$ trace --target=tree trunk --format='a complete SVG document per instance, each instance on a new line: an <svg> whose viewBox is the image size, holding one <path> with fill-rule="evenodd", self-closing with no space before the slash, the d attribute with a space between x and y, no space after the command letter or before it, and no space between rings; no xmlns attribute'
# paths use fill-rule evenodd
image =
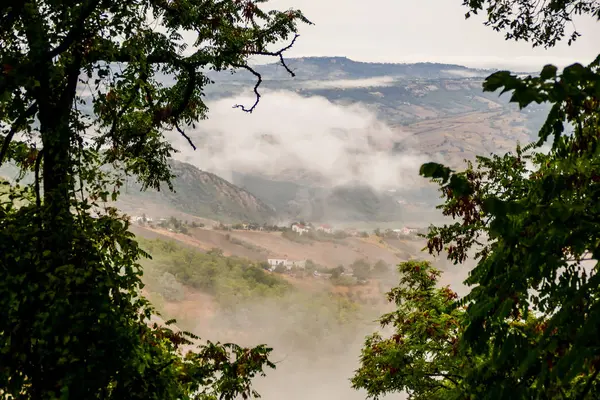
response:
<svg viewBox="0 0 600 400"><path fill-rule="evenodd" d="M46 126L42 126L42 136L44 152L43 169L43 177L45 221L46 230L52 236L63 236L62 244L68 245L65 229L72 225L68 222L73 219L70 210L70 194L72 187L71 166L70 158L71 134L68 123L68 117L60 117L50 122ZM61 243L52 243L57 246Z"/></svg>

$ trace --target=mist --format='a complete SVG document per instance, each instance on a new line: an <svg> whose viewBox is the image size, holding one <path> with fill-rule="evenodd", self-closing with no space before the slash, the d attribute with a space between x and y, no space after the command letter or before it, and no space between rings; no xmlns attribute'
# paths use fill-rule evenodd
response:
<svg viewBox="0 0 600 400"><path fill-rule="evenodd" d="M266 377L256 378L253 386L265 400L285 399L290 400L365 400L366 392L352 389L350 379L359 365L359 356L365 337L381 329L376 319L390 306L364 307L360 312L360 317L347 322L339 321L339 315L334 308L313 302L308 293L287 295L283 298L258 300L252 303L238 304L230 310L217 313L213 318L195 320L190 326L194 332L201 332L203 339L234 342L244 346L253 346L264 343L273 348L271 359L276 365L276 370L266 369ZM404 394L392 394L381 399L405 399Z"/></svg>
<svg viewBox="0 0 600 400"><path fill-rule="evenodd" d="M181 137L177 139L176 146L181 152L175 157L204 169L213 172L229 180L233 171L298 181L304 178L326 187L351 184L367 185L377 190L385 190L411 187L423 181L417 173L422 162L430 161L431 157L409 149L392 154L393 143L407 137L407 133L379 121L375 113L361 105L340 105L318 96L307 98L289 91L272 91L264 93L260 102L252 114L231 107L237 104L252 105L255 99L252 95L246 94L209 103L208 120L201 122L196 129L188 129L188 134L199 148L194 152Z"/></svg>

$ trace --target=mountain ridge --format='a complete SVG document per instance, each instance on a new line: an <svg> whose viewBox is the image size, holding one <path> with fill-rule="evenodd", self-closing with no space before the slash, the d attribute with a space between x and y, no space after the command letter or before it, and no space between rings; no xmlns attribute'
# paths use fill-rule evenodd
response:
<svg viewBox="0 0 600 400"><path fill-rule="evenodd" d="M251 67L262 75L264 80L279 80L290 81L344 79L355 79L390 76L401 79L414 78L428 78L485 77L496 70L490 69L471 68L463 65L431 62L397 63L367 62L353 60L347 57L338 56L334 57L294 57L285 59L286 65L296 74L293 78L289 73L280 63L255 64ZM206 73L211 77L229 81L254 80L255 76L247 70L240 70L233 74L209 71Z"/></svg>
<svg viewBox="0 0 600 400"><path fill-rule="evenodd" d="M174 191L166 190L157 191L152 189L141 191L141 185L132 179L127 180L126 188L121 197L121 202L133 203L147 201L157 204L162 204L173 209L199 217L226 221L248 221L260 223L271 222L277 217L276 210L258 197L211 172L204 171L188 163L176 160L169 160L172 173L176 176L172 180Z"/></svg>

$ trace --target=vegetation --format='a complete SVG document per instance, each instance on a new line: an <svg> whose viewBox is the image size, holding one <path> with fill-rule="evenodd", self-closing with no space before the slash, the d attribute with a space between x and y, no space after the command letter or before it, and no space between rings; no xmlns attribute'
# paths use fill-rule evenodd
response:
<svg viewBox="0 0 600 400"><path fill-rule="evenodd" d="M169 229L173 231L178 233L189 234L188 227L195 227L192 225L188 225L188 221L179 220L172 216L169 219L161 220L158 224L158 226L164 229ZM144 220L141 221L144 222Z"/></svg>
<svg viewBox="0 0 600 400"><path fill-rule="evenodd" d="M330 242L342 245L347 244L342 240L350 236L342 231L336 231L332 234L321 231L315 230L311 230L302 234L295 232L290 229L285 229L282 233L283 237L292 241L304 244L311 244L315 241Z"/></svg>
<svg viewBox="0 0 600 400"><path fill-rule="evenodd" d="M218 218L228 222L250 220L264 222L272 219L276 216L274 210L250 193L209 172L202 171L190 164L169 159L169 166L173 177L172 181L173 191L156 190L152 189L141 191L141 184L132 179L127 180L122 199L131 202L137 203L146 201L176 209L195 216L213 219Z"/></svg>
<svg viewBox="0 0 600 400"><path fill-rule="evenodd" d="M370 263L364 259L358 259L351 264L349 268L353 271L353 275L360 280L365 280L371 277L372 270L370 269L372 268Z"/></svg>
<svg viewBox="0 0 600 400"><path fill-rule="evenodd" d="M268 252L268 250L260 246L257 246L253 244L235 237L231 236L228 232L225 236L226 239L233 244L234 244L247 248L247 249L259 252Z"/></svg>
<svg viewBox="0 0 600 400"><path fill-rule="evenodd" d="M189 140L183 129L206 117L207 110L202 98L203 89L210 82L203 71L252 68L246 63L254 55L272 55L284 63L282 52L291 46L298 22L308 22L299 11L264 11L254 2L180 0L172 3L160 0L129 1L96 0L60 1L32 0L2 2L0 6L0 164L10 161L24 172L33 172L34 182L22 191L11 186L11 195L21 203L3 202L0 208L0 391L4 397L21 399L230 399L255 395L249 383L254 376L273 366L266 345L247 350L233 344L208 343L184 356L180 347L196 338L149 322L154 308L141 295L139 258L146 256L128 231L128 222L113 209L101 209L99 204L117 199L124 181L114 172L123 171L135 177L143 189L169 185L172 176L167 161L174 151L164 133L171 129ZM182 40L182 31L195 35L196 41L190 49ZM158 75L171 75L175 84L158 84ZM279 50L269 46L288 38L288 46ZM251 112L256 105L238 107ZM92 95L81 97L84 88Z"/></svg>
<svg viewBox="0 0 600 400"><path fill-rule="evenodd" d="M170 295L171 287L176 285L165 285L164 279L165 273L173 277L178 283L195 288L214 296L218 303L224 306L230 305L234 302L243 302L253 298L280 296L291 290L290 284L276 275L266 272L260 263L255 263L245 259L236 257L227 257L218 251L204 253L178 245L174 242L157 239L152 241L140 239L140 246L146 251L153 255L152 260L143 261L146 273L145 281L151 291L157 291L166 299L181 300Z"/></svg>
<svg viewBox="0 0 600 400"><path fill-rule="evenodd" d="M355 388L365 388L371 397L406 389L411 399L595 399L600 397L600 312L600 276L598 268L600 233L598 198L600 191L600 61L599 57L587 67L578 63L566 67L561 74L555 66L546 65L539 76L520 77L505 71L493 73L484 83L484 91L512 92L511 101L523 108L533 103L549 103L551 108L537 141L508 154L480 157L460 173L434 162L423 165L420 173L438 183L445 201L441 208L444 214L459 220L453 224L432 228L427 235L429 253L445 253L456 265L474 256L476 264L465 282L473 288L465 298L458 299L447 289L434 289L437 274L426 264L408 263L401 266L402 284L389 293L398 309L381 320L394 327L394 335L388 340L376 335L366 341L359 370L353 380ZM590 1L550 1L533 6L528 0L503 1L465 0L472 12L486 10L489 24L498 30L506 30L508 38L530 40L535 45L551 46L566 35L565 27L577 13L598 16L598 3ZM576 32L569 36L569 42L577 37ZM541 150L546 143L551 150Z"/></svg>
<svg viewBox="0 0 600 400"><path fill-rule="evenodd" d="M427 400L460 398L461 390L458 380L464 377L464 372L475 367L473 359L467 356L458 356L458 337L465 321L463 309L456 307L457 295L448 288L437 288L436 284L440 273L427 262L412 262L401 263L398 269L401 277L399 286L387 293L388 300L396 305L397 309L381 317L380 321L382 328L391 327L394 331L385 339L379 332L367 338L360 359L360 366L352 380L353 388L365 388L368 395L375 398L393 392L407 391L411 399Z"/></svg>

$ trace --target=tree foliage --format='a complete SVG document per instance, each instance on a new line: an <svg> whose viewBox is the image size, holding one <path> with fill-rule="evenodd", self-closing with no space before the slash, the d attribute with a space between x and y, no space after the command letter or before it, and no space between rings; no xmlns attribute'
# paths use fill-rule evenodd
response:
<svg viewBox="0 0 600 400"><path fill-rule="evenodd" d="M206 117L207 108L202 99L203 88L210 83L205 70L247 69L257 77L255 94L262 78L246 63L252 55L276 56L286 68L282 53L295 42L298 22L308 22L298 10L265 10L265 0L174 0L6 0L0 4L0 163L9 162L35 174L34 184L9 188L9 195L1 198L0 220L0 391L5 398L36 399L138 398L143 399L230 398L253 396L250 379L272 365L267 359L270 349L264 346L248 349L231 344L207 343L194 352L184 353L197 338L149 322L154 309L140 295L141 258L146 256L128 231L128 221L103 203L118 196L122 180L115 170L136 176L143 186L158 188L172 177L167 162L174 151L167 136L173 131L189 140L184 129ZM183 39L183 33L195 40L191 47ZM281 48L269 48L287 39ZM251 112L256 104L241 109Z"/></svg>
<svg viewBox="0 0 600 400"><path fill-rule="evenodd" d="M457 265L472 257L477 261L465 283L471 287L470 293L445 308L447 314L462 309L457 331L458 353L453 357L462 362L470 360L471 364L457 372L456 389L445 379L440 380L442 398L487 399L593 399L600 397L600 290L599 258L600 254L600 202L600 61L599 57L589 65L574 63L560 72L556 66L546 65L538 76L519 76L506 71L497 72L488 77L483 86L484 91L511 93L510 101L523 108L533 103L546 103L552 106L537 141L507 154L478 157L463 171L456 171L437 163L423 164L420 174L439 184L444 202L439 208L456 223L431 228L427 236L427 250L434 255L443 252ZM598 17L599 7L596 1L475 1L464 1L473 11L487 10L488 24L499 30L508 30L507 38L532 40L534 45L552 46L565 35L564 26L574 15L587 13ZM413 398L429 398L423 391L431 387L431 380L415 367L414 356L420 354L421 342L384 342L386 351L381 357L397 369L396 374L386 375L378 385L362 378L372 376L381 365L371 339L363 351L362 367L354 381L355 386L366 388L373 397L389 391L407 390ZM444 362L449 350L444 346L428 347L427 361L436 362L436 367L447 372L451 367ZM398 335L406 332L427 344L433 343L424 332L415 332L406 319L397 318L395 328ZM410 295L403 291L404 301L393 316L406 315ZM432 329L438 322L434 320L426 323Z"/></svg>
<svg viewBox="0 0 600 400"><path fill-rule="evenodd" d="M484 10L487 15L486 25L497 31L504 31L506 39L521 40L531 42L533 46L552 47L567 35L569 45L582 35L575 29L574 17L582 15L590 15L600 20L600 4L595 0L550 0L546 1L530 0L463 0L463 4L469 8L466 17L468 18L472 15ZM572 30L567 29L572 26Z"/></svg>
<svg viewBox="0 0 600 400"><path fill-rule="evenodd" d="M528 399L532 390L539 395L556 384L570 390L576 377L585 377L590 381L586 396L597 397L597 378L600 365L599 341L595 333L600 327L597 266L599 234L597 204L600 176L598 132L600 112L599 90L600 71L597 61L587 67L575 63L557 76L556 68L545 67L540 77L519 78L504 72L493 74L485 83L486 90L513 90L512 100L523 107L534 101L549 101L553 105L538 142L503 156L481 157L464 172L454 172L442 166L427 165L421 172L439 182L446 201L442 208L444 214L462 220L454 224L432 229L428 238L429 252L447 251L450 259L456 263L464 262L474 248L478 262L465 283L475 287L462 303L468 304L468 324L463 339L475 351L491 354L490 366L501 371L514 371L514 378L496 382L507 390L510 386L513 395ZM541 317L539 328L544 333L537 342L529 342L521 332L509 329L514 323L527 320L529 315ZM550 138L553 147L546 153L535 150ZM574 127L573 132L565 132L567 122Z"/></svg>
<svg viewBox="0 0 600 400"><path fill-rule="evenodd" d="M366 389L369 397L377 398L390 392L405 391L409 394L411 399L449 399L460 392L459 384L463 377L464 371L473 367L475 363L470 357L459 356L458 337L464 326L464 310L454 306L458 296L447 287L441 288L436 287L440 272L436 270L427 262L410 261L400 264L398 268L401 278L399 285L387 293L388 300L396 305L396 310L382 316L380 320L382 328L391 328L391 334L387 338L378 332L367 338L360 359L361 364L352 380L353 387Z"/></svg>
<svg viewBox="0 0 600 400"><path fill-rule="evenodd" d="M371 275L371 264L367 260L363 259L357 259L350 265L350 269L353 271L353 275L358 279L364 280L369 278Z"/></svg>

